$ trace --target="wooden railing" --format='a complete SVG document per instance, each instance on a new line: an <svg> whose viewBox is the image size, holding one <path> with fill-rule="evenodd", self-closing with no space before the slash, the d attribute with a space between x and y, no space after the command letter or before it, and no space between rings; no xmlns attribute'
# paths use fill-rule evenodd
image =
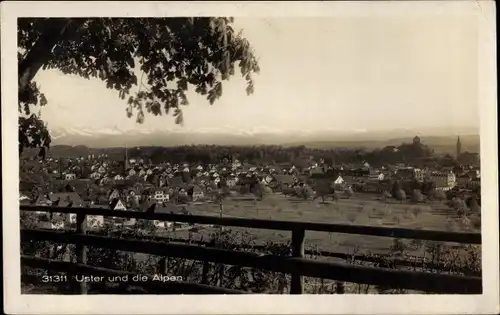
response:
<svg viewBox="0 0 500 315"><path fill-rule="evenodd" d="M78 273L107 276L114 275L134 275L129 272L101 268L87 265L87 246L156 255L164 257L160 262L161 270L165 270L167 257L173 257L254 268L270 271L291 274L291 294L302 294L304 290L303 276L363 284L374 285L435 293L464 294L480 294L482 290L482 281L480 276L467 276L362 266L344 263L313 260L304 258L305 231L315 231L434 241L473 244L481 244L481 235L477 233L466 233L351 225L236 218L224 218L207 216L121 211L92 208L74 208L31 206L21 206L22 211L39 211L43 212L76 214L76 232L33 229L21 229L21 242L38 241L44 240L59 243L76 245L76 263L58 261L23 255L21 258L23 266L46 269L73 274ZM86 233L87 215L92 215L202 224L288 231L292 231L291 255L287 257L206 247L200 245L167 243L151 240L117 238ZM189 293L213 293L230 294L249 293L200 284L183 282L146 283L151 292ZM87 284L80 281L78 291L82 294L87 294Z"/></svg>

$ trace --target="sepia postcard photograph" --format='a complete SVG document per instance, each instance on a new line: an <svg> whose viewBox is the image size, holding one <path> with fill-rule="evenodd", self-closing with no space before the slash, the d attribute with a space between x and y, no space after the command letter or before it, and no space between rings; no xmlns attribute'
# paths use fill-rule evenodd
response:
<svg viewBox="0 0 500 315"><path fill-rule="evenodd" d="M100 2L10 1L1 3L2 200L5 313L13 314L436 314L495 313L499 311L499 234L495 2L479 1L226 2Z"/></svg>

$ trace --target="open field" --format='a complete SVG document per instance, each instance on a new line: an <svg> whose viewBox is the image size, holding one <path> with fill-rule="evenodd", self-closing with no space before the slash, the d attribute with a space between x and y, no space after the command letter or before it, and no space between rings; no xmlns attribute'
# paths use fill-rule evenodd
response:
<svg viewBox="0 0 500 315"><path fill-rule="evenodd" d="M265 195L264 200L234 200L230 198L224 201L222 215L226 217L252 218L326 223L337 223L376 226L380 226L451 231L478 231L479 227L470 226L466 229L462 220L443 202L414 204L407 202L402 203L392 200L385 202L377 200L378 196L366 194L358 194L350 199L341 199L337 201L327 201L323 204L319 198L313 201L288 198L280 194ZM319 250L349 253L354 249L374 253L387 253L394 241L390 238L309 231L306 234L306 246L311 246ZM287 242L291 238L290 232L250 229L245 230L255 237L255 243L264 243L268 241L278 242ZM219 205L210 203L188 205L187 210L194 215L207 215L220 216L220 210ZM195 233L191 233L191 237L207 239L213 229L203 229ZM186 231L169 232L170 237L187 237L190 232ZM240 231L244 229L230 228L236 231Z"/></svg>

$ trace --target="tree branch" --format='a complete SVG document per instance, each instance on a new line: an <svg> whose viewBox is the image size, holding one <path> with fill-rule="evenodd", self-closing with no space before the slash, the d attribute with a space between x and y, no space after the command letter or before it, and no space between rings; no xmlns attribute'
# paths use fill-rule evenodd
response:
<svg viewBox="0 0 500 315"><path fill-rule="evenodd" d="M53 19L47 20L46 28L45 29L31 49L27 52L23 60L19 63L18 72L19 81L18 83L19 93L23 92L43 65L43 64L47 62L53 48L57 42L62 36L73 20L65 18L63 19Z"/></svg>

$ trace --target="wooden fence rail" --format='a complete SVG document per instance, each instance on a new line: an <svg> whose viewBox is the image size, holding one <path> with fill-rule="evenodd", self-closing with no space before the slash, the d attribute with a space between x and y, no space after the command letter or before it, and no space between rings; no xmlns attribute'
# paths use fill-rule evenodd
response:
<svg viewBox="0 0 500 315"><path fill-rule="evenodd" d="M109 216L115 217L165 221L228 226L262 229L288 231L301 230L364 235L399 238L425 240L443 242L451 242L471 244L481 244L481 233L475 233L451 232L445 231L425 230L381 227L345 224L320 223L306 222L239 218L208 216L159 213L154 213L138 212L119 210L111 210L96 208L84 208L33 206L21 206L21 210L26 211L36 211L58 213L71 213L75 214Z"/></svg>
<svg viewBox="0 0 500 315"><path fill-rule="evenodd" d="M390 264L396 266L415 268L421 268L438 270L446 272L454 271L464 273L468 275L479 276L482 273L463 266L454 266L447 263L432 261L427 257L424 261L424 257L407 255L403 258L396 258L388 254L371 254L353 253L335 252L313 249L305 249L304 253L311 256L336 258L346 261L354 261L385 265ZM207 247L213 246L212 242L201 239L197 240L174 237L168 237L164 235L144 235L123 231L106 231L106 235L114 237L125 238L139 238L143 240L151 240L165 242L189 244ZM258 252L265 252L269 248L265 245L259 244L238 244L237 248L240 250L248 250ZM93 235L103 235L103 232L97 231L87 231Z"/></svg>
<svg viewBox="0 0 500 315"><path fill-rule="evenodd" d="M30 229L22 229L21 234L21 242L46 240L58 243L76 244L77 252L77 265L81 268L95 268L86 266L86 246L91 246L133 252L158 255L164 257L174 257L261 269L271 271L291 274L292 278L290 294L303 294L303 276L374 285L438 293L482 293L481 277L440 274L352 265L344 263L317 261L304 258L304 239L306 230L340 233L355 234L462 243L481 244L481 237L480 233L466 233L360 226L350 225L249 219L171 214L165 214L123 211L114 211L92 208L65 208L55 207L21 206L21 210L60 213L76 213L77 217L76 233ZM242 252L184 244L177 244L154 241L146 241L134 239L118 239L112 237L86 234L86 215L94 215L141 219L204 224L278 230L287 230L292 232L291 257L268 255L250 252ZM32 257L23 257L23 261L38 264L55 265ZM87 294L87 289L85 284L79 283L79 293ZM68 268L67 264L59 264L59 268ZM166 266L166 260L162 263Z"/></svg>

